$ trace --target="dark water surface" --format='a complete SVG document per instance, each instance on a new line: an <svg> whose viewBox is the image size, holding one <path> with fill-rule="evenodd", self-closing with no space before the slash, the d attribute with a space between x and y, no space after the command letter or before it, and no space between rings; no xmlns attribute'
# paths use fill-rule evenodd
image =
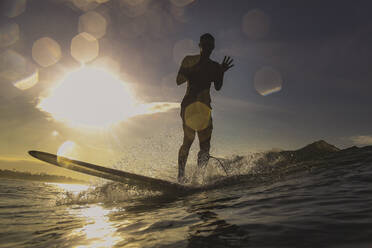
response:
<svg viewBox="0 0 372 248"><path fill-rule="evenodd" d="M266 172L261 174L252 168L251 174L230 179L224 182L225 186L196 194L175 198L171 196L145 196L141 193L127 192L119 184L107 183L102 186L90 187L74 185L53 184L2 179L0 183L0 247L372 247L372 147L358 150L340 153L321 160L305 162L273 169L271 174ZM243 159L241 163L248 163Z"/></svg>

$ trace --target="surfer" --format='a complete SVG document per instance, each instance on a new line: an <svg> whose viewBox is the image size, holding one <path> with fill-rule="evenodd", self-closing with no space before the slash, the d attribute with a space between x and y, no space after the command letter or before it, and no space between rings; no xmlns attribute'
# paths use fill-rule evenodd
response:
<svg viewBox="0 0 372 248"><path fill-rule="evenodd" d="M221 64L210 59L210 56L215 46L215 42L214 38L211 34L208 33L201 35L199 44L200 54L187 56L183 60L177 75L177 85L180 85L187 81L187 90L181 104L181 116L183 124L184 137L183 142L179 150L178 159L178 180L181 184L185 182L185 167L190 149L195 137L195 132L197 132L199 141L200 149L197 162L198 167L202 167L208 163L211 137L213 127L211 115L211 107L210 88L212 81L216 90L219 91L223 84L223 77L225 72L233 66L231 58L225 56Z"/></svg>

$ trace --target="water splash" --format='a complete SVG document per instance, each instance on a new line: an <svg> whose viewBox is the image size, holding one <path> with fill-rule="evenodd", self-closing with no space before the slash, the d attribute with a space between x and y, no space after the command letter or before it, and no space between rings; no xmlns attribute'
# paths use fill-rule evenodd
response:
<svg viewBox="0 0 372 248"><path fill-rule="evenodd" d="M63 190L59 195L56 201L56 205L90 204L101 203L114 203L143 198L155 196L160 194L156 192L140 190L134 187L130 187L127 185L115 182L105 182L105 183L98 185L91 186L87 189L76 192L71 190Z"/></svg>
<svg viewBox="0 0 372 248"><path fill-rule="evenodd" d="M222 180L238 176L247 175L259 174L263 171L263 167L268 166L275 164L279 160L271 161L268 160L266 151L261 153L252 153L245 155L232 155L228 157L224 158L217 158L211 157L208 164L205 168L198 168L197 166L193 166L190 179L191 185L196 186L205 186L211 184L215 184Z"/></svg>

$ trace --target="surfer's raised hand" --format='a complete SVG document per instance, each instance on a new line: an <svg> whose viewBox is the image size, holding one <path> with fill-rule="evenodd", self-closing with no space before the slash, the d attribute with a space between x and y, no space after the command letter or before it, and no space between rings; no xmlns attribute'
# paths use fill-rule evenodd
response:
<svg viewBox="0 0 372 248"><path fill-rule="evenodd" d="M222 63L221 62L221 66L224 73L225 72L229 69L235 65L233 63L232 65L233 59L230 59L232 58L228 56L225 56Z"/></svg>

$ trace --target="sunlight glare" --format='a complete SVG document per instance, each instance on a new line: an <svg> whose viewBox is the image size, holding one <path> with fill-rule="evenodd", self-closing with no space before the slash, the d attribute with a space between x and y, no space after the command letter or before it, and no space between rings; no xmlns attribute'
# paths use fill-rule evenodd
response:
<svg viewBox="0 0 372 248"><path fill-rule="evenodd" d="M265 37L269 33L270 29L270 19L268 15L262 11L258 9L255 9L251 10L243 16L242 25L242 30L244 34L248 37L252 39L261 39Z"/></svg>
<svg viewBox="0 0 372 248"><path fill-rule="evenodd" d="M62 55L60 46L56 41L51 38L47 37L43 37L34 42L32 49L32 56L35 61L41 66L46 67L53 65L58 62L61 58Z"/></svg>
<svg viewBox="0 0 372 248"><path fill-rule="evenodd" d="M94 127L106 127L127 119L136 115L156 113L157 112L164 112L174 108L178 108L179 104L173 103L159 103L141 104L135 99L133 94L126 84L108 72L99 68L91 67L82 67L82 68L69 74L56 88L54 88L49 96L45 98L40 97L40 102L37 107L41 110L50 113L54 119L65 122L73 126Z"/></svg>
<svg viewBox="0 0 372 248"><path fill-rule="evenodd" d="M63 143L59 148L57 154L59 156L66 156L70 154L74 149L76 145L73 141L67 141Z"/></svg>
<svg viewBox="0 0 372 248"><path fill-rule="evenodd" d="M62 167L69 168L70 166L74 167L74 164L70 161L67 159L76 159L79 157L78 150L78 146L75 142L68 140L69 141L65 141L58 149L57 154L57 161Z"/></svg>
<svg viewBox="0 0 372 248"><path fill-rule="evenodd" d="M24 78L15 82L13 85L17 88L21 90L26 90L33 87L34 86L38 83L39 79L39 74L38 70L35 70L32 74L27 77Z"/></svg>
<svg viewBox="0 0 372 248"><path fill-rule="evenodd" d="M4 6L1 7L4 8L5 12L4 14L8 17L12 18L16 17L20 15L26 10L27 0L14 0L5 2L6 1L2 0L2 5L4 1L5 3Z"/></svg>
<svg viewBox="0 0 372 248"><path fill-rule="evenodd" d="M110 213L110 210L104 208L98 205L94 205L86 208L79 209L79 215L85 218L87 223L84 227L76 230L73 234L74 235L86 234L85 235L89 244L76 246L81 248L86 247L113 247L121 239L118 237L113 235L117 230L110 221L107 215Z"/></svg>
<svg viewBox="0 0 372 248"><path fill-rule="evenodd" d="M75 7L85 12L93 10L99 6L99 1L93 0L71 0L71 1Z"/></svg>
<svg viewBox="0 0 372 248"><path fill-rule="evenodd" d="M91 11L86 13L79 17L79 20L78 29L80 33L86 32L92 35L97 39L101 38L105 35L106 31L107 23L106 19L100 14L94 11Z"/></svg>
<svg viewBox="0 0 372 248"><path fill-rule="evenodd" d="M279 92L282 88L283 79L282 78L281 73L277 70L273 68L268 66L265 66L261 68L255 73L254 80L254 85L257 92L263 96L267 96L274 93Z"/></svg>
<svg viewBox="0 0 372 248"><path fill-rule="evenodd" d="M94 59L98 56L99 50L99 44L96 38L92 35L88 33L84 32L77 35L72 39L71 44L71 54L73 58L82 63L85 63L90 61Z"/></svg>
<svg viewBox="0 0 372 248"><path fill-rule="evenodd" d="M187 106L185 112L185 121L187 126L196 131L199 131L203 130L208 127L211 117L211 110L208 106L201 102L197 101Z"/></svg>
<svg viewBox="0 0 372 248"><path fill-rule="evenodd" d="M54 91L51 96L41 101L39 107L52 114L55 119L71 121L75 124L81 124L91 126L105 126L121 120L132 115L132 111L131 106L134 100L126 87L121 81L105 71L94 68L85 67L77 71L70 73L66 78Z"/></svg>
<svg viewBox="0 0 372 248"><path fill-rule="evenodd" d="M0 82L13 84L15 87L21 90L25 90L30 88L37 84L39 80L39 72L36 66L20 54L10 49L0 54Z"/></svg>
<svg viewBox="0 0 372 248"><path fill-rule="evenodd" d="M12 45L18 41L19 39L20 34L20 30L19 25L15 23L10 23L12 24L6 24L1 26L0 29L0 47L4 47Z"/></svg>

